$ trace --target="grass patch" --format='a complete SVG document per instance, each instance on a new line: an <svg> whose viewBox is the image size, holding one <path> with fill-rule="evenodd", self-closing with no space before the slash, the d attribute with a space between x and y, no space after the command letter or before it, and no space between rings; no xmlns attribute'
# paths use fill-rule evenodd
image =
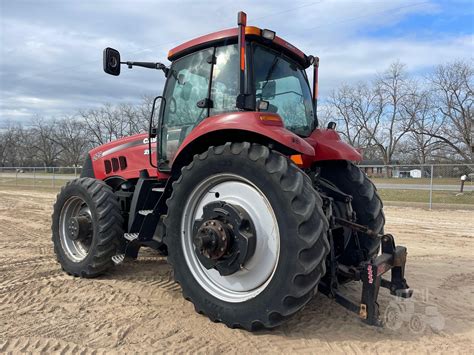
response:
<svg viewBox="0 0 474 355"><path fill-rule="evenodd" d="M419 202L428 203L430 195L428 190L407 190L385 189L378 189L378 192L383 201L406 202ZM433 203L454 204L465 204L474 205L474 191L465 192L462 194L452 191L433 191L432 198Z"/></svg>
<svg viewBox="0 0 474 355"><path fill-rule="evenodd" d="M27 187L50 188L59 188L64 185L65 185L68 180L66 179L54 179L54 180L50 178L42 179L38 176L36 179L28 178L22 178L20 177L16 179L13 176L12 178L0 177L0 187L4 186L15 187L15 186L20 187Z"/></svg>
<svg viewBox="0 0 474 355"><path fill-rule="evenodd" d="M10 178L0 177L0 189L5 188L12 189L16 188L28 190L32 190L36 189L43 190L57 190L65 184L68 181L64 179L56 179L53 186L53 180L49 178L45 179L37 178L35 180L28 178L18 178L16 181L15 178ZM377 189L383 201L404 202L429 203L429 190L419 190L387 189ZM433 191L433 203L446 204L463 204L474 205L474 191L470 191L460 194L456 191ZM379 179L384 181L393 180L400 180L398 179Z"/></svg>
<svg viewBox="0 0 474 355"><path fill-rule="evenodd" d="M426 185L430 185L430 178L370 178L376 184L398 184L396 185L405 184L413 184ZM460 186L460 179L456 178L433 178L433 185L455 185ZM471 185L474 186L474 182L465 182L465 186Z"/></svg>

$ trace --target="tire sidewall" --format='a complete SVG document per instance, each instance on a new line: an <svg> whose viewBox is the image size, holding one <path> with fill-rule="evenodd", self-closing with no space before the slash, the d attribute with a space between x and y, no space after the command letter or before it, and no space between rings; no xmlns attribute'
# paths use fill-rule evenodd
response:
<svg viewBox="0 0 474 355"><path fill-rule="evenodd" d="M249 159L242 154L240 155L228 155L224 157L217 155L209 155L205 161L195 160L195 164L200 166L196 169L192 168L192 173L183 170L179 188L173 192L173 201L182 201L180 213L169 213L169 219L167 235L167 242L170 256L174 261L175 273L179 274L177 279L184 283L183 288L186 292L185 297L190 298L198 309L205 308L209 316L218 320L223 318L232 319L249 319L262 317L263 312L270 308L272 302L278 302L282 300L274 297L294 281L290 277L303 271L295 261L299 251L292 241L299 224L298 216L288 212L291 194L283 191L279 183L277 174L270 174L266 172L263 164ZM182 220L184 212L181 208L186 205L190 192L205 179L213 175L226 173L238 175L254 184L265 196L271 205L277 221L279 230L280 247L277 265L271 280L265 288L258 295L251 299L237 303L226 302L211 295L195 280L185 260L180 237ZM304 174L295 166L296 174ZM179 207L172 204L169 210ZM287 164L291 164L286 157Z"/></svg>
<svg viewBox="0 0 474 355"><path fill-rule="evenodd" d="M53 242L57 257L64 270L75 275L81 275L88 265L92 263L94 256L94 251L97 247L98 240L97 236L98 232L97 219L98 221L98 214L97 207L88 190L83 185L75 183L73 182L66 185L58 195L53 211L52 226ZM72 261L68 256L62 245L59 231L60 227L60 217L63 208L68 199L75 196L79 196L86 203L90 210L92 218L92 225L93 231L92 242L87 256L82 260L78 262ZM103 187L108 188L105 184Z"/></svg>

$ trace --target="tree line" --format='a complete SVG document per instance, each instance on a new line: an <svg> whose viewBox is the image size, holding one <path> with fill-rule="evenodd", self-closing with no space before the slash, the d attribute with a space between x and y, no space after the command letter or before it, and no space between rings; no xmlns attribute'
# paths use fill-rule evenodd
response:
<svg viewBox="0 0 474 355"><path fill-rule="evenodd" d="M34 117L27 126L16 124L8 124L6 129L0 132L0 167L6 167L10 166L25 167L41 166L45 167L64 166L81 166L88 151L93 148L119 138L143 132L147 130L152 101L149 97L144 97L140 103L135 105L129 104L110 105L106 104L99 108L80 110L75 114L57 118Z"/></svg>
<svg viewBox="0 0 474 355"><path fill-rule="evenodd" d="M404 65L399 62L394 63L385 71L377 76L374 80L362 82L352 85L343 85L332 92L322 114L325 121L335 121L338 125L338 129L346 141L363 151L365 159L378 160L385 164L402 163L424 163L473 162L473 107L474 97L473 90L474 68L472 62L458 61L440 65L421 78L409 76Z"/></svg>
<svg viewBox="0 0 474 355"><path fill-rule="evenodd" d="M474 100L473 88L474 68L472 62L458 60L454 62L440 65L421 78L408 75L404 64L396 62L375 78L350 85L344 84L334 90L321 106L319 114L321 125L330 121L335 121L339 132L348 143L362 150L366 160L379 160L385 164L402 163L412 163L473 162L472 147L473 104ZM153 98L145 97L139 104L106 104L99 108L81 110L74 114L59 118L34 117L28 125L10 124L0 132L0 167L17 166L81 166L85 156L90 149L118 138L146 131Z"/></svg>

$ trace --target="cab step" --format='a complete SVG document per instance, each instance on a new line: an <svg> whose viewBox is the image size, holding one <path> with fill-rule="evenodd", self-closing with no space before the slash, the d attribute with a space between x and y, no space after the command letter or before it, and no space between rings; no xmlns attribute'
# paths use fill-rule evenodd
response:
<svg viewBox="0 0 474 355"><path fill-rule="evenodd" d="M118 254L113 256L111 257L113 258L111 258L115 265L117 265L123 262L125 258L125 254Z"/></svg>
<svg viewBox="0 0 474 355"><path fill-rule="evenodd" d="M149 214L153 213L153 210L139 210L138 214L139 213L141 215L145 216Z"/></svg>
<svg viewBox="0 0 474 355"><path fill-rule="evenodd" d="M124 238L129 241L132 241L137 239L139 235L139 233L124 233Z"/></svg>

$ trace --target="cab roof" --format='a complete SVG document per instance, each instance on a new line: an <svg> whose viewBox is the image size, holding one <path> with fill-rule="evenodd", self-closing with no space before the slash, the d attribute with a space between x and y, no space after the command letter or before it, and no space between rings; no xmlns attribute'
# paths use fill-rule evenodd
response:
<svg viewBox="0 0 474 355"><path fill-rule="evenodd" d="M207 35L201 36L186 42L170 50L168 54L168 60L173 61L193 52L216 45L237 43L239 29L237 28L228 29L219 31ZM271 41L262 37L260 28L252 26L246 26L245 29L246 38L264 43L277 50L283 52L301 64L306 69L310 64L308 57L300 50L281 38L277 36Z"/></svg>

